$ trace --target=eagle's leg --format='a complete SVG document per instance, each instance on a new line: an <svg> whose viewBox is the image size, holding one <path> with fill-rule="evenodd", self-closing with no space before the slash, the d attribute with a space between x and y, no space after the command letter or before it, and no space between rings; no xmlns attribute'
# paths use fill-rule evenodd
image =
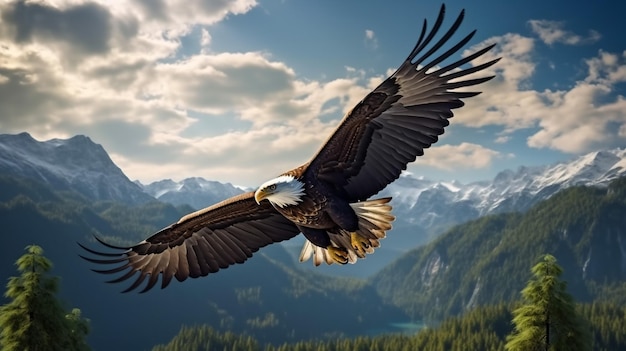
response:
<svg viewBox="0 0 626 351"><path fill-rule="evenodd" d="M327 250L330 257L334 262L341 264L346 264L349 258L347 249L346 248L334 246L331 242L328 232L324 229L311 228L307 227L299 226L298 227L305 237L313 244L319 247L324 248Z"/></svg>
<svg viewBox="0 0 626 351"><path fill-rule="evenodd" d="M350 232L351 245L356 252L359 257L361 258L365 257L365 255L370 246L369 240L356 232Z"/></svg>
<svg viewBox="0 0 626 351"><path fill-rule="evenodd" d="M338 247L331 245L325 248L327 249L328 253L335 263L344 264L348 263L349 258L347 249L346 249L342 247Z"/></svg>

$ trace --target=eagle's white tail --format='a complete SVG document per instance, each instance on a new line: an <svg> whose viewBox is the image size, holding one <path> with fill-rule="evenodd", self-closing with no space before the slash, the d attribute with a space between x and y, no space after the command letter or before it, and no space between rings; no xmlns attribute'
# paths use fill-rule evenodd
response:
<svg viewBox="0 0 626 351"><path fill-rule="evenodd" d="M367 255L373 253L375 249L380 246L380 240L386 237L386 231L392 228L391 222L396 218L391 214L392 206L388 204L391 198L382 198L349 204L358 216L359 229L357 231L358 234L369 241L369 247L366 251ZM304 262L313 256L313 263L318 267L323 261L331 265L334 261L330 256L327 249L319 247L306 240L300 255L300 262ZM351 236L349 232L342 230L338 232L328 232L332 243L338 247L345 248L348 252L348 263L355 263L358 258L365 258L364 254L360 253L352 247L351 240Z"/></svg>

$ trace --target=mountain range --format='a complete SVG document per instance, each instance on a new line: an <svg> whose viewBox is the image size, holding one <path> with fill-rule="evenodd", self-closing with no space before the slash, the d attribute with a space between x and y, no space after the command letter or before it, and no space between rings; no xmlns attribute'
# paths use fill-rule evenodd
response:
<svg viewBox="0 0 626 351"><path fill-rule="evenodd" d="M417 225L430 235L437 234L453 225L489 214L526 210L538 202L546 199L561 190L575 185L596 186L606 186L609 182L626 174L626 150L614 149L589 153L566 162L536 167L521 166L516 170L506 170L497 174L495 178L489 181L483 181L464 184L457 182L440 182L406 176L393 183L384 190L381 194L392 196L396 214L409 218L411 226Z"/></svg>
<svg viewBox="0 0 626 351"><path fill-rule="evenodd" d="M395 198L396 226L377 253L355 265L330 267L358 279L325 275L329 266L309 272L310 264L295 264L292 255L296 245L274 245L264 248L245 265L237 265L209 277L173 284L167 289L141 294L118 294L124 287L102 283L108 278L89 272L90 264L79 259L76 241L90 245L94 233L114 243L133 243L192 210L191 205L174 205L155 200L155 196L180 193L186 182L167 181L155 184L151 190L127 179L101 148L84 136L39 143L26 134L0 137L0 221L4 240L0 257L0 281L16 273L13 263L28 244L39 244L54 264L53 274L61 276L61 296L92 320L91 344L97 349L144 349L167 340L183 325L208 323L218 329L246 333L269 343L339 335L361 335L388 328L393 323L424 319L434 321L486 304L517 299L537 258L546 253L553 254L564 268L569 289L578 301L610 300L624 305L626 293L626 179L623 175L624 150L611 150L593 153L563 164L504 172L492 181L467 184L437 182L405 175L387 189ZM239 189L214 183L194 178L188 191L202 193L203 189ZM81 176L80 182L96 181L99 176L112 181L103 191L87 191L72 172ZM449 228L423 246L418 243L426 240L423 227L436 232L432 224ZM471 220L455 226L450 218L456 211ZM432 211L429 222L420 227L418 213ZM116 187L140 193L128 197ZM413 246L394 249L403 240ZM62 144L70 151L55 153ZM516 213L506 213L508 208L520 208ZM358 270L370 264L368 274ZM72 151L75 142L83 143Z"/></svg>
<svg viewBox="0 0 626 351"><path fill-rule="evenodd" d="M392 229L375 254L353 267L322 266L315 269L328 274L365 277L373 274L382 266L389 263L410 249L429 242L437 235L457 224L486 215L514 211L523 211L563 189L577 185L597 186L604 187L611 181L626 174L626 149L613 149L593 152L561 163L536 167L520 167L516 170L508 170L498 173L494 179L464 184L456 181L445 182L420 178L406 173L381 192L378 196L392 196L393 212L397 218ZM167 179L146 184L130 181L113 162L103 148L84 136L38 142L25 132L17 135L0 134L0 173L35 179L58 189L72 189L90 199L119 201L128 204L139 204L157 200L175 205L188 205L195 209L200 209L247 190L228 184L196 177L176 181ZM297 257L303 241L299 238L284 244L293 257ZM313 269L313 265L307 264L307 268Z"/></svg>
<svg viewBox="0 0 626 351"><path fill-rule="evenodd" d="M146 193L161 201L177 205L189 205L196 209L200 209L243 192L243 189L236 187L229 183L222 183L215 181L210 181L200 177L190 177L182 180L178 182L168 179L158 181L145 185L137 181L136 182Z"/></svg>
<svg viewBox="0 0 626 351"><path fill-rule="evenodd" d="M529 276L529 268L545 253L553 254L564 269L563 279L567 281L569 290L578 301L612 300L622 304L626 303L626 189L626 177L609 182L608 188L578 186L566 189L520 213L504 213L485 216L454 227L428 244L412 250L387 266L371 278L382 297L418 315L438 319L446 316L458 314L478 306L499 301L515 301Z"/></svg>
<svg viewBox="0 0 626 351"><path fill-rule="evenodd" d="M154 200L141 187L129 180L126 176L112 161L107 153L101 145L95 143L86 136L78 135L68 139L53 139L41 142L36 140L28 133L21 133L16 135L0 134L0 174L7 174L39 181L56 189L74 191L90 199L119 201L130 204L139 204Z"/></svg>

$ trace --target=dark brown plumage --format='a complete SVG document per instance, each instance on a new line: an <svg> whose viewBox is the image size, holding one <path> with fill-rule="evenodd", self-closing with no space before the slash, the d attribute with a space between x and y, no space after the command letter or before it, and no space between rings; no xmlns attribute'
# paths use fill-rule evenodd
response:
<svg viewBox="0 0 626 351"><path fill-rule="evenodd" d="M426 20L417 44L397 71L370 93L345 116L338 127L310 162L265 183L258 190L235 197L188 215L136 245L129 247L117 247L98 240L114 252L100 252L81 245L87 252L103 258L83 257L96 264L118 264L115 268L96 271L102 273L123 273L111 282L119 282L137 276L127 291L135 289L147 278L148 282L141 292L151 289L162 275L161 288L166 287L174 277L180 281L207 275L236 263L242 263L261 247L291 238L301 232L308 238L301 255L301 261L312 257L316 266L322 262L352 263L374 251L394 220L388 198L367 200L399 177L402 171L438 139L453 116L452 110L463 106L462 99L474 96L479 92L459 92L454 89L478 85L493 78L460 79L495 64L495 60L465 69L460 68L489 51L493 44L442 68L436 66L464 47L474 35L474 30L441 55L434 55L458 29L464 17L463 11L446 33L429 48L443 21L445 10L444 5L431 31L427 34Z"/></svg>

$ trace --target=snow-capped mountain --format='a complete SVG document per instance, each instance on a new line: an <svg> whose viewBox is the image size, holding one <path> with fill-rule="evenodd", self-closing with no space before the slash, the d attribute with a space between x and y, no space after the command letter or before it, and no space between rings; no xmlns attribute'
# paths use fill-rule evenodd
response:
<svg viewBox="0 0 626 351"><path fill-rule="evenodd" d="M426 242L449 227L488 214L507 211L524 211L534 204L569 186L580 185L604 186L610 181L626 174L626 150L614 149L590 153L567 162L538 167L521 167L516 170L507 170L500 173L492 180L465 184L457 182L443 182L403 175L376 197L392 196L393 213L397 216L394 226L394 232L410 232L418 235L396 235L392 233L385 241L385 248L403 251ZM178 182L168 179L144 185L138 182L131 182L111 160L105 150L85 136L76 136L65 140L57 139L41 142L34 140L27 132L16 135L0 135L0 173L9 174L36 179L56 189L77 191L91 199L119 201L132 204L147 202L155 198L176 205L186 204L199 209L245 191L235 186L201 178L188 178Z"/></svg>
<svg viewBox="0 0 626 351"><path fill-rule="evenodd" d="M241 188L236 187L229 183L222 183L215 181L209 181L203 178L197 177L185 179L179 182L175 182L171 179L167 179L155 182L145 185L137 182L147 193L161 201L177 205L187 204L196 209L200 209L211 205L215 203L243 192Z"/></svg>
<svg viewBox="0 0 626 351"><path fill-rule="evenodd" d="M430 236L436 234L450 226L488 214L510 211L524 211L534 204L549 197L562 189L575 185L604 186L614 179L626 175L626 149L614 149L589 153L569 161L547 166L533 167L520 167L516 171L508 170L501 172L491 181L485 181L463 184L456 182L438 182L415 178L411 176L403 176L384 190L382 195L393 196L394 214L401 215L396 226L417 226Z"/></svg>
<svg viewBox="0 0 626 351"><path fill-rule="evenodd" d="M41 142L34 139L27 132L15 135L0 134L0 173L29 178L48 184L54 189L63 190L75 190L90 199L99 200L112 200L132 204L143 203L154 199L147 194L138 186L128 179L124 174L112 161L102 146L91 141L88 137L80 135L67 139L54 139Z"/></svg>

